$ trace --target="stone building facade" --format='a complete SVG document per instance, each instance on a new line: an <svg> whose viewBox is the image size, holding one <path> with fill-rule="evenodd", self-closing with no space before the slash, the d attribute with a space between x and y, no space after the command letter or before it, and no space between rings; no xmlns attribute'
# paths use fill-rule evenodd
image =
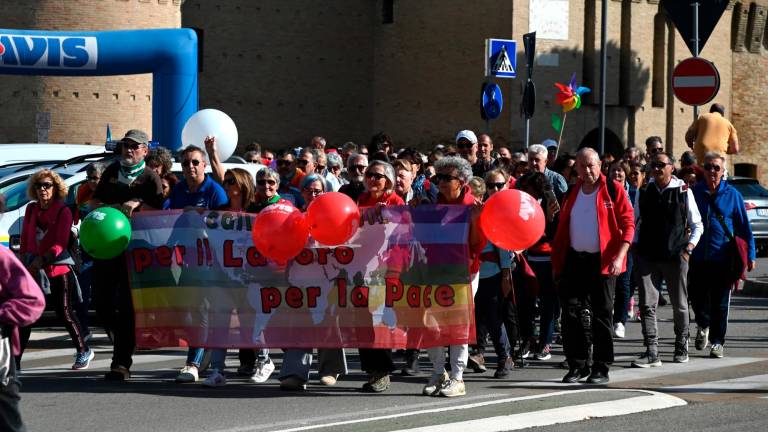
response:
<svg viewBox="0 0 768 432"><path fill-rule="evenodd" d="M394 137L397 146L414 145L425 149L436 143L451 141L456 131L465 128L490 132L497 143L520 147L523 141L523 122L518 113L526 76L521 35L536 29L538 36L533 78L537 88L536 112L531 125L531 143L557 137L550 125L550 116L561 111L554 103L554 82L566 82L575 71L579 82L593 89L580 110L568 114L562 144L567 152L597 142L601 0L419 0L336 0L320 2L307 0L114 0L32 1L6 0L0 4L0 28L87 29L166 27L195 27L201 39L200 108L218 108L230 114L238 125L242 146L255 140L271 148L305 145L313 135L325 135L334 146L349 140L365 144L375 132L384 131ZM693 117L692 108L675 100L670 87L672 69L691 54L657 0L608 0L607 150L618 152L625 146L642 145L647 136L659 135L676 155L686 149L683 136ZM14 120L0 128L0 141L36 141L35 113L52 112L51 142L100 142L105 124L110 122L116 135L130 125L151 129L151 76L92 78L11 78L12 85L0 87L0 116ZM762 126L765 85L767 65L766 0L732 1L700 54L719 68L722 89L714 100L724 105L742 140L742 154L732 157L734 172L768 179L759 165L768 155L761 145L768 137L768 128ZM518 39L518 79L496 81L503 89L505 106L501 117L487 125L479 116L484 40L489 37Z"/></svg>

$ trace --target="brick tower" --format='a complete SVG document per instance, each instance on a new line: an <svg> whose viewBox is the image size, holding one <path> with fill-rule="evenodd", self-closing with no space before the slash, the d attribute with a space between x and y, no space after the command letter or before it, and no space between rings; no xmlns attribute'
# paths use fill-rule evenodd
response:
<svg viewBox="0 0 768 432"><path fill-rule="evenodd" d="M127 129L138 128L150 132L152 128L152 75L135 75L95 77L16 76L2 75L0 89L0 142L104 143L106 124L111 124L112 135L119 138ZM3 0L0 4L0 28L72 31L89 31L155 28L179 28L181 23L180 6L183 0L69 0L65 2L54 0Z"/></svg>

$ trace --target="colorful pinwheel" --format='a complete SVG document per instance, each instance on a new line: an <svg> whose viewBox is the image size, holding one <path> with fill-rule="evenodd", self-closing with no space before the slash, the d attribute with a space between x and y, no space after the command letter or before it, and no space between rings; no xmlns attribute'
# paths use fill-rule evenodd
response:
<svg viewBox="0 0 768 432"><path fill-rule="evenodd" d="M556 94L556 104L563 106L563 112L566 113L572 110L577 109L581 106L581 95L591 91L589 88L576 85L576 73L573 73L570 82L567 86L560 83L553 84L559 89L559 93Z"/></svg>

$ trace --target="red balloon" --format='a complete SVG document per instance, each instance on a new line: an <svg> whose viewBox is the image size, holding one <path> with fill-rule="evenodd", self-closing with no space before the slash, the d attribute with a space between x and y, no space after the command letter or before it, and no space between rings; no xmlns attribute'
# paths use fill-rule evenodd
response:
<svg viewBox="0 0 768 432"><path fill-rule="evenodd" d="M315 241L328 246L344 244L353 236L359 227L360 215L358 207L354 201L346 195L338 192L329 192L316 197L307 208L306 219L310 233Z"/></svg>
<svg viewBox="0 0 768 432"><path fill-rule="evenodd" d="M264 256L279 263L283 264L300 253L307 244L309 232L304 216L299 210L289 204L273 204L262 210L256 217L252 232L255 247Z"/></svg>
<svg viewBox="0 0 768 432"><path fill-rule="evenodd" d="M514 189L510 189L495 193L485 204L480 216L480 225L481 229L490 242L499 247L508 250L523 250L537 243L543 234L545 227L545 215L538 201L527 193Z"/></svg>

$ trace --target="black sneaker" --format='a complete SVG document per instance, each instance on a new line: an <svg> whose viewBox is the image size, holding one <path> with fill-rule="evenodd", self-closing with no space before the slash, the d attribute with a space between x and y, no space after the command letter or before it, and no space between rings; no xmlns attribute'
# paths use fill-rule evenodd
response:
<svg viewBox="0 0 768 432"><path fill-rule="evenodd" d="M514 368L514 362L509 358L503 358L498 361L496 370L494 374L494 378L499 379L507 377L512 369Z"/></svg>
<svg viewBox="0 0 768 432"><path fill-rule="evenodd" d="M127 381L130 377L130 373L128 369L123 366L118 366L117 367L113 367L110 371L106 373L104 377L106 381Z"/></svg>
<svg viewBox="0 0 768 432"><path fill-rule="evenodd" d="M594 368L592 372L587 379L587 383L592 384L608 384L609 380L608 372L602 370L598 368Z"/></svg>
<svg viewBox="0 0 768 432"><path fill-rule="evenodd" d="M567 374L563 377L562 382L565 383L576 383L580 380L589 376L590 376L590 367L585 367L580 369L576 368L571 368Z"/></svg>
<svg viewBox="0 0 768 432"><path fill-rule="evenodd" d="M400 373L404 376L413 376L418 375L420 371L419 364L419 350L407 350L405 354L405 364Z"/></svg>
<svg viewBox="0 0 768 432"><path fill-rule="evenodd" d="M525 340L522 344L518 352L517 358L526 359L530 357L532 344L530 340Z"/></svg>
<svg viewBox="0 0 768 432"><path fill-rule="evenodd" d="M686 337L680 341L676 341L675 345L675 349L673 359L674 363L687 363L689 360L688 352L689 342L688 337Z"/></svg>

